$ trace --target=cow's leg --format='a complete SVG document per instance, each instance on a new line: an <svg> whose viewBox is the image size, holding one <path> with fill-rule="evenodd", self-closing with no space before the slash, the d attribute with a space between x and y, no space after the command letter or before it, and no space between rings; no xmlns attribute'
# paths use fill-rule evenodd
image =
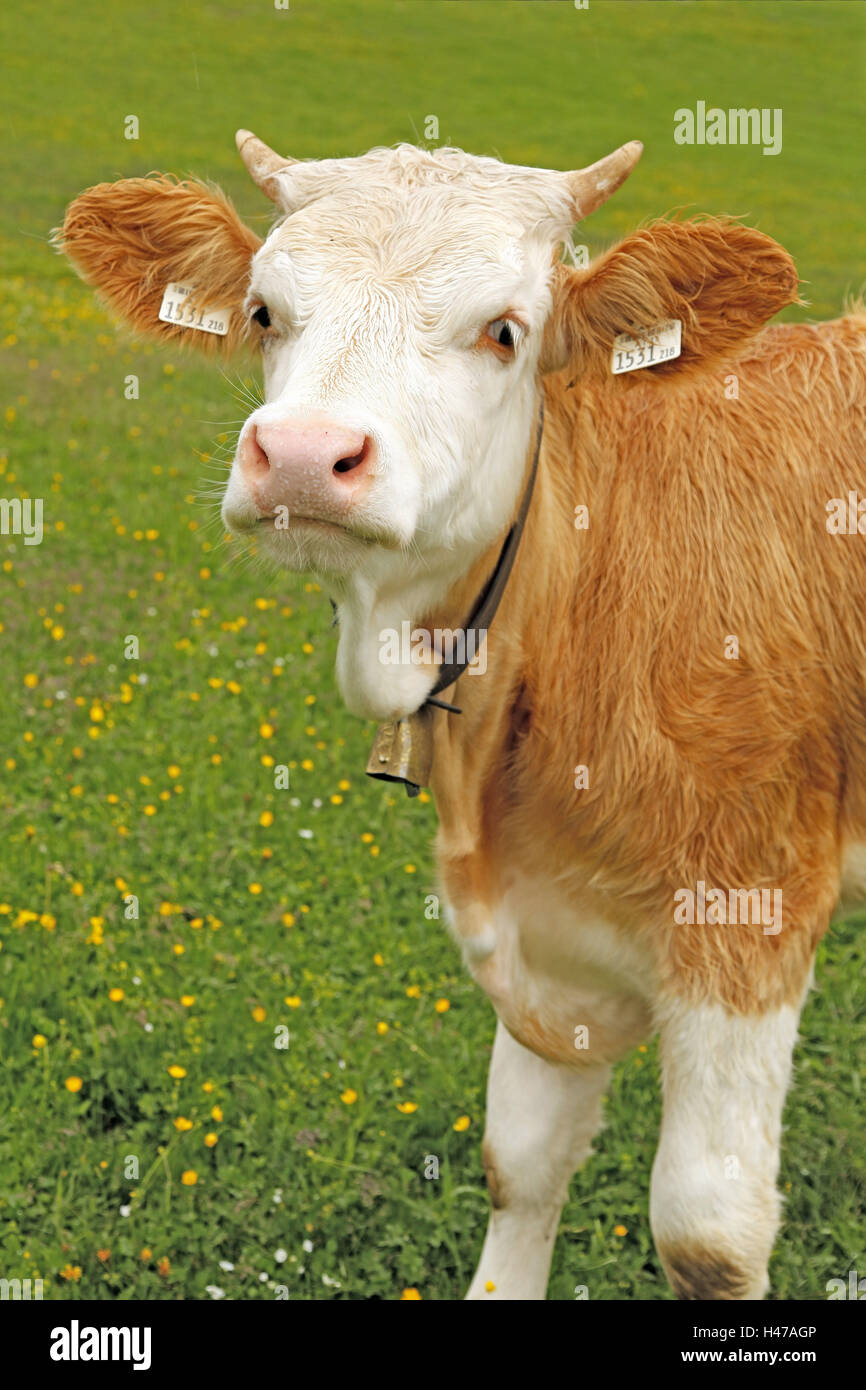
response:
<svg viewBox="0 0 866 1390"><path fill-rule="evenodd" d="M779 1220L780 1198L776 1190L783 1105L790 1076L799 1009L788 1005L758 1016L736 1016L717 1004L695 1006L670 1001L660 1010L663 1089L663 1122L651 1183L651 1222L658 1251L676 1296L686 1300L762 1299L768 1288L767 1266Z"/></svg>
<svg viewBox="0 0 866 1390"><path fill-rule="evenodd" d="M590 1142L601 1123L601 1100L610 1075L610 1066L588 1063L574 1068L546 1061L517 1043L500 1022L497 1029L488 1084L487 1111L483 1156L492 1209L480 1262L466 1298L471 1299L544 1299L553 1245L571 1175L590 1151Z"/></svg>

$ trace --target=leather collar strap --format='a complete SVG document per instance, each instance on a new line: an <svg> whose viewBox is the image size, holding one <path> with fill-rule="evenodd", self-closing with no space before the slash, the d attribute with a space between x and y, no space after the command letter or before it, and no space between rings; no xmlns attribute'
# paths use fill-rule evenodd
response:
<svg viewBox="0 0 866 1390"><path fill-rule="evenodd" d="M495 569L479 596L463 629L465 636L464 651L477 654L496 613L513 566L528 514L537 473L544 422L544 404L542 395L539 404L536 439L531 469L516 518L504 541ZM468 660L460 662L450 662L442 665L436 683L421 707L431 705L443 708L453 713L462 713L460 709L436 698L439 694L457 681L470 664Z"/></svg>

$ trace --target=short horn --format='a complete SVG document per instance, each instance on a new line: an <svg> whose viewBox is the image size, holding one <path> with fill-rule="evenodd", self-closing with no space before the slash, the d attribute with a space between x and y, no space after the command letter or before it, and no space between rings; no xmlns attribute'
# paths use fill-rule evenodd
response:
<svg viewBox="0 0 866 1390"><path fill-rule="evenodd" d="M245 165L252 179L272 201L278 202L279 182L275 175L298 161L279 155L249 130L239 128L235 137L238 150Z"/></svg>
<svg viewBox="0 0 866 1390"><path fill-rule="evenodd" d="M599 208L622 184L631 172L643 152L643 144L639 141L631 141L588 167L568 174L566 180L573 200L574 220L581 221Z"/></svg>

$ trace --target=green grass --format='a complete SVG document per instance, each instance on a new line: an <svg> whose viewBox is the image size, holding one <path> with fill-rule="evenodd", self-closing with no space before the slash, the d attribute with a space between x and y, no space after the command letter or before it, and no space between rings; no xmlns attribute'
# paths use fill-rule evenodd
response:
<svg viewBox="0 0 866 1390"><path fill-rule="evenodd" d="M370 729L345 715L332 676L334 641L326 596L299 577L270 578L231 557L211 503L199 500L244 409L216 369L128 341L45 243L66 202L89 183L160 168L217 179L261 229L269 213L235 158L232 131L244 124L295 156L331 155L414 137L436 113L442 138L476 151L561 167L587 162L634 135L647 142L640 169L584 233L594 249L647 217L678 206L745 214L795 253L817 317L836 314L864 268L862 82L866 21L857 6L831 4L570 5L293 2L288 14L262 3L152 4L115 9L84 0L75 6L25 3L3 13L4 95L2 382L2 495L44 497L47 535L39 548L0 540L0 805L5 823L0 865L0 1050L6 1081L0 1128L0 1277L44 1277L47 1298L201 1298L216 1284L230 1297L271 1299L281 1283L292 1298L459 1297L477 1256L488 1209L479 1156L493 1011L463 971L442 922L427 916L434 810L363 778ZM822 949L818 991L806 1010L783 1155L788 1217L771 1267L776 1298L824 1298L826 1281L863 1262L863 937L850 922L835 928ZM597 1154L575 1179L555 1257L550 1297L568 1299L584 1283L593 1299L668 1299L649 1231L646 1196L660 1110L654 1046L618 1067ZM784 153L673 146L673 110L697 101L784 108ZM291 789L277 790L266 757L290 767ZM122 139L125 115L139 115L141 140ZM138 896L139 920L124 918L124 892ZM127 374L140 376L140 399L123 398ZM139 637L140 660L124 659L126 635ZM423 1177L428 1154L440 1159L439 1181ZM289 1028L288 1050L273 1046L278 1025Z"/></svg>

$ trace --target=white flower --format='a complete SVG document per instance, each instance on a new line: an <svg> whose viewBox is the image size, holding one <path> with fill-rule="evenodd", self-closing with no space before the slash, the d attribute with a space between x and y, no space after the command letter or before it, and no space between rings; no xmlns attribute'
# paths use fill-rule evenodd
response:
<svg viewBox="0 0 866 1390"><path fill-rule="evenodd" d="M341 1289L342 1285L338 1280L330 1277L326 1274L322 1274L322 1284L330 1288Z"/></svg>
<svg viewBox="0 0 866 1390"><path fill-rule="evenodd" d="M301 838L308 839L313 839L314 832L310 829L301 829L297 832Z"/></svg>
<svg viewBox="0 0 866 1390"><path fill-rule="evenodd" d="M122 1217L127 1218L131 1215L131 1205L120 1205L119 1212Z"/></svg>
<svg viewBox="0 0 866 1390"><path fill-rule="evenodd" d="M270 1276L265 1272L261 1272L259 1276L259 1280L264 1283L268 1282Z"/></svg>
<svg viewBox="0 0 866 1390"><path fill-rule="evenodd" d="M312 1253L314 1248L311 1240L305 1239L302 1245L303 1250L307 1253Z"/></svg>
<svg viewBox="0 0 866 1390"><path fill-rule="evenodd" d="M149 1032L149 1033L153 1031L153 1024L147 1021L143 1026L145 1031Z"/></svg>
<svg viewBox="0 0 866 1390"><path fill-rule="evenodd" d="M313 809L320 809L323 804L322 800L318 798L314 798L312 802Z"/></svg>
<svg viewBox="0 0 866 1390"><path fill-rule="evenodd" d="M141 978L137 975L132 977L132 983L136 985L141 985Z"/></svg>
<svg viewBox="0 0 866 1390"><path fill-rule="evenodd" d="M282 1189L276 1189L273 1194L273 1198L272 1199L275 1204L279 1204L282 1203Z"/></svg>
<svg viewBox="0 0 866 1390"><path fill-rule="evenodd" d="M206 1291L210 1294L213 1299L217 1300L224 1297L224 1290L216 1285L210 1284L206 1286Z"/></svg>
<svg viewBox="0 0 866 1390"><path fill-rule="evenodd" d="M219 1267L225 1272L232 1272L234 1269L234 1265L232 1262L225 1260L219 1260Z"/></svg>
<svg viewBox="0 0 866 1390"><path fill-rule="evenodd" d="M281 1264L285 1262L288 1257L287 1250L280 1248L274 1252L274 1259L276 1263Z"/></svg>

